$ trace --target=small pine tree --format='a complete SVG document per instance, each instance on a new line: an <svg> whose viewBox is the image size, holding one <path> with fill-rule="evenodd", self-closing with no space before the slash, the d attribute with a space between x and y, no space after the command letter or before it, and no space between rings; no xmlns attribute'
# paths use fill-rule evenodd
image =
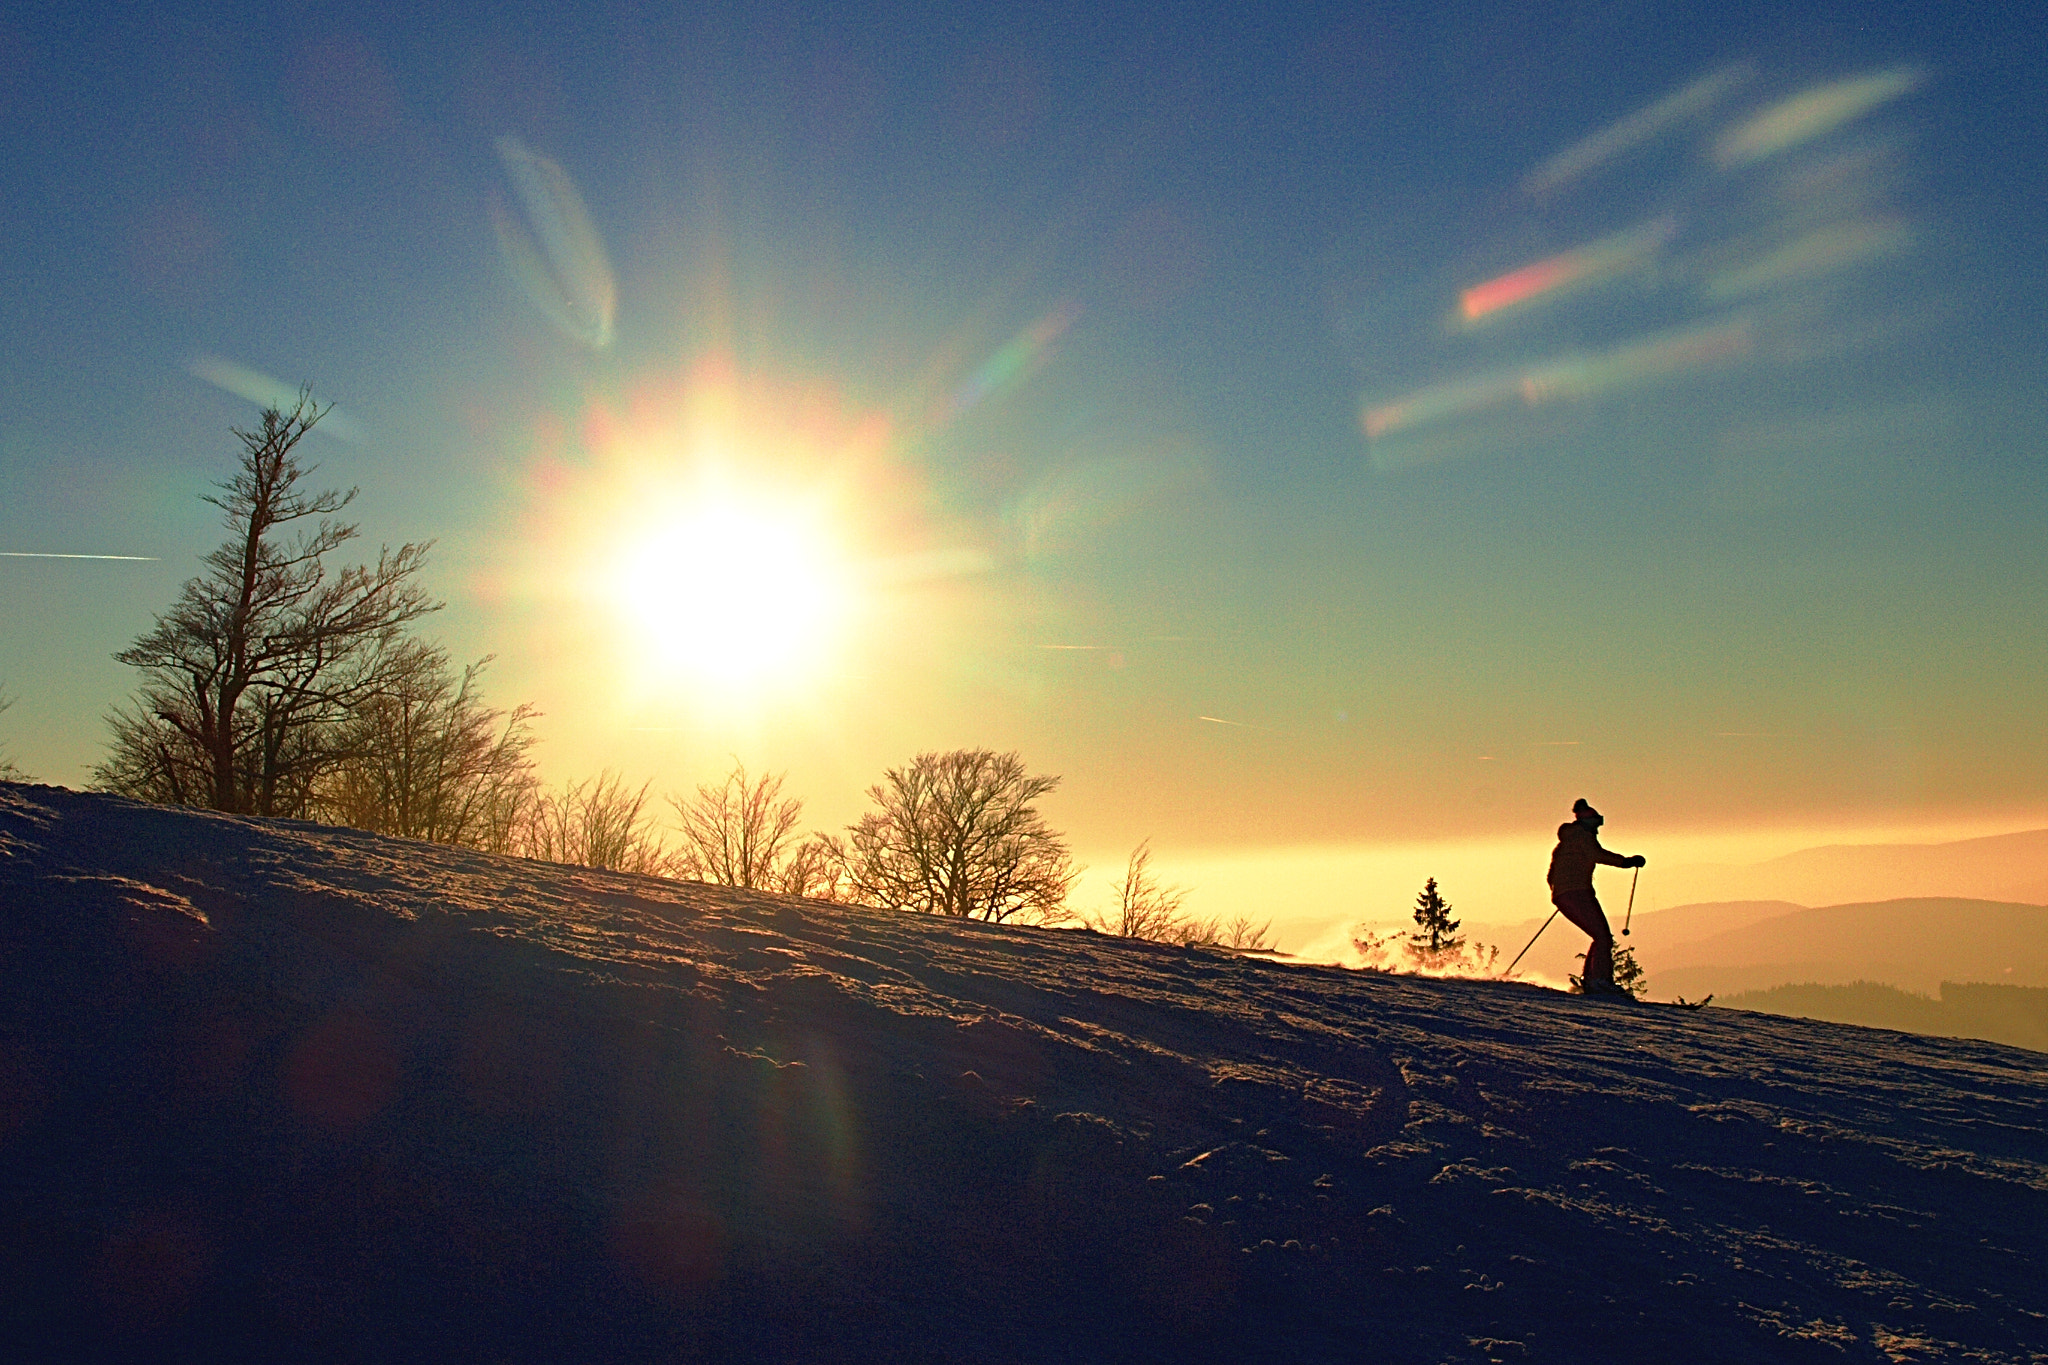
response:
<svg viewBox="0 0 2048 1365"><path fill-rule="evenodd" d="M1430 877L1417 899L1413 913L1416 930L1407 935L1404 950L1417 967L1426 969L1435 968L1462 957L1465 940L1459 933L1460 923L1450 915L1451 907L1440 894L1435 878Z"/></svg>
<svg viewBox="0 0 2048 1365"><path fill-rule="evenodd" d="M1615 984L1632 997L1641 999L1647 991L1647 977L1634 955L1632 946L1616 945L1613 955L1613 977Z"/></svg>
<svg viewBox="0 0 2048 1365"><path fill-rule="evenodd" d="M1647 991L1647 976L1634 956L1632 946L1616 944L1612 956L1612 980L1623 992L1640 1000ZM1567 978L1572 994L1585 994L1584 978L1577 974L1568 974Z"/></svg>

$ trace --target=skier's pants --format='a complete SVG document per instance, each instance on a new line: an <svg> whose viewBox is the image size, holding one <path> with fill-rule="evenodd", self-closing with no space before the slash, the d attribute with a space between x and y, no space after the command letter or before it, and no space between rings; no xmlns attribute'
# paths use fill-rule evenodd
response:
<svg viewBox="0 0 2048 1365"><path fill-rule="evenodd" d="M1584 959L1583 981L1593 988L1613 985L1613 934L1597 898L1590 888L1584 891L1552 889L1552 900L1559 912L1593 939Z"/></svg>

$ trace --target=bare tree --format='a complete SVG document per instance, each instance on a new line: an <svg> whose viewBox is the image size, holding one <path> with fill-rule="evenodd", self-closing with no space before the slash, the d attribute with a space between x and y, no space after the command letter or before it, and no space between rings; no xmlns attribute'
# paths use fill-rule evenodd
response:
<svg viewBox="0 0 2048 1365"><path fill-rule="evenodd" d="M260 816L304 814L320 776L338 758L337 730L353 705L381 689L403 658L402 628L437 607L414 582L429 547L419 543L381 551L376 564L352 566L330 576L324 560L358 534L355 526L331 519L354 499L357 490L306 492L300 483L315 471L295 454L297 445L325 413L303 388L292 411L266 410L256 431L234 430L244 447L238 473L205 500L220 508L231 537L204 559L206 572L186 583L177 603L116 659L143 671L145 681L132 706L112 713L113 751L95 773L96 787Z"/></svg>
<svg viewBox="0 0 2048 1365"><path fill-rule="evenodd" d="M1058 777L1028 775L1021 756L981 750L922 753L906 768L892 769L868 793L876 808L850 827L842 850L849 895L864 904L956 917L1003 921L1018 916L1050 923L1065 917L1065 898L1078 873L1062 837L1048 826L1031 803L1057 786Z"/></svg>
<svg viewBox="0 0 2048 1365"><path fill-rule="evenodd" d="M507 712L485 707L477 691L477 679L490 661L488 655L454 675L444 649L414 641L403 649L380 687L355 705L337 738L342 757L321 782L314 802L318 813L335 821L382 834L508 852L517 813L533 799L536 781L530 756L532 708L523 704Z"/></svg>
<svg viewBox="0 0 2048 1365"><path fill-rule="evenodd" d="M1148 839L1133 850L1117 892L1117 902L1111 913L1088 921L1090 927L1106 933L1186 946L1214 946L1246 951L1270 949L1270 921L1260 925L1247 916L1204 919L1182 913L1181 907L1190 889L1160 884L1149 868L1151 853Z"/></svg>
<svg viewBox="0 0 2048 1365"><path fill-rule="evenodd" d="M802 812L802 799L781 797L785 774L750 776L738 760L721 783L700 785L692 798L668 797L679 818L683 842L676 869L684 877L718 884L759 889L788 890L786 873L792 857L811 845L790 846Z"/></svg>
<svg viewBox="0 0 2048 1365"><path fill-rule="evenodd" d="M1148 838L1130 854L1123 880L1117 885L1117 903L1109 914L1093 922L1093 927L1111 935L1158 940L1181 941L1178 931L1187 923L1179 911L1189 891L1186 887L1160 885L1149 869L1151 851Z"/></svg>
<svg viewBox="0 0 2048 1365"><path fill-rule="evenodd" d="M591 781L567 783L559 792L539 793L526 808L512 842L514 853L539 860L629 872L657 874L665 870L669 858L648 823L647 801L648 783L637 790L626 788L621 777L607 770Z"/></svg>
<svg viewBox="0 0 2048 1365"><path fill-rule="evenodd" d="M192 737L198 722L175 694L167 691L142 694L131 706L117 707L106 718L114 737L106 758L92 770L91 788L160 804L205 807L211 805L212 778L206 750Z"/></svg>
<svg viewBox="0 0 2048 1365"><path fill-rule="evenodd" d="M1250 952L1271 951L1274 946L1271 933L1271 921L1256 923L1248 916L1240 915L1225 921L1215 921L1210 924L1207 941L1221 947Z"/></svg>
<svg viewBox="0 0 2048 1365"><path fill-rule="evenodd" d="M814 834L793 849L779 869L774 889L793 895L830 901L844 902L855 899L848 876L848 856L844 843L831 835Z"/></svg>

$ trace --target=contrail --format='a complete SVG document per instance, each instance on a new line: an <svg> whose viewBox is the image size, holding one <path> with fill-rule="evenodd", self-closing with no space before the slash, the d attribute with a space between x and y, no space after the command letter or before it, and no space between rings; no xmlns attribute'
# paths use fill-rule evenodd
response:
<svg viewBox="0 0 2048 1365"><path fill-rule="evenodd" d="M33 552L0 552L0 557L32 558L78 560L104 560L138 562L157 562L159 557L147 556Z"/></svg>

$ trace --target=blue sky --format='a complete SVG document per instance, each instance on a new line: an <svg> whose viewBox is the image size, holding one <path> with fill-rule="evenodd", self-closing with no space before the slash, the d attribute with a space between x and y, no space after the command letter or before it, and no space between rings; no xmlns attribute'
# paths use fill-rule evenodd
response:
<svg viewBox="0 0 2048 1365"><path fill-rule="evenodd" d="M2047 524L2042 37L2019 19L1940 6L1208 6L668 8L578 5L13 7L0 22L0 552L155 555L153 563L0 558L0 740L45 780L82 784L130 678L113 660L218 537L203 494L256 407L199 375L235 366L336 400L354 438L316 437L325 481L355 486L366 542L434 539L435 632L466 658L492 652L491 696L541 705L542 761L559 778L611 767L679 789L740 757L790 772L823 823L850 818L881 767L933 746L1012 747L1067 779L1053 812L1086 845L1194 848L1472 835L1550 826L1581 793L1658 825L2037 818L2048 811L2040 712ZM584 587L644 480L688 463L662 442L704 405L728 408L726 460L792 504L825 487L862 562L934 565L756 705L735 709L648 674L633 623ZM1539 191L1540 167L1705 81L1717 83L1655 129ZM600 280L614 292L604 345L563 322L559 296ZM1543 263L1575 280L1495 308L1480 287ZM556 168L573 199L528 197L516 166ZM601 251L561 255L578 204Z"/></svg>

